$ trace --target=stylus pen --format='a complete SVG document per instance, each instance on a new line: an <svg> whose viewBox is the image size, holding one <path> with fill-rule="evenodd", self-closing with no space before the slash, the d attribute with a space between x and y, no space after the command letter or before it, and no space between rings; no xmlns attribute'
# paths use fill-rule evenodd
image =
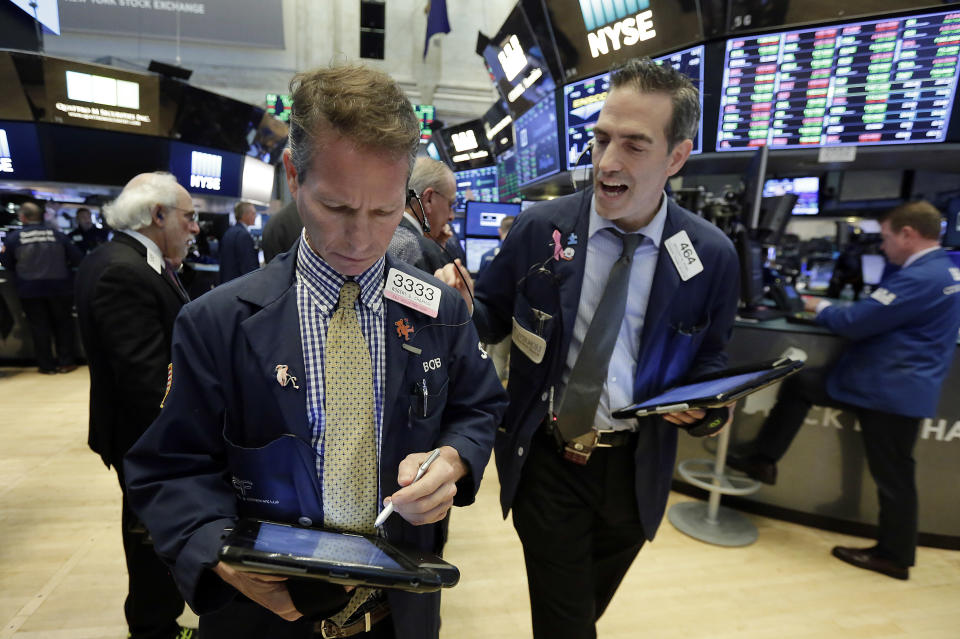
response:
<svg viewBox="0 0 960 639"><path fill-rule="evenodd" d="M438 448L431 452L425 461L420 465L416 475L412 483L420 479L434 461L440 454L440 449ZM376 519L373 526L377 527L382 526L395 509L392 500L381 512Z"/></svg>

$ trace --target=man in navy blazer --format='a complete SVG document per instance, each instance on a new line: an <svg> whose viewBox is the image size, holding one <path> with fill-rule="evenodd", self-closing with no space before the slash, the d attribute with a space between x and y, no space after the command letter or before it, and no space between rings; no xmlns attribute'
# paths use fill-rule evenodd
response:
<svg viewBox="0 0 960 639"><path fill-rule="evenodd" d="M341 585L240 572L217 560L223 533L242 516L317 527L346 507L325 496L324 476L344 450L325 452L324 430L331 426L324 399L332 393L324 353L330 342L326 327L345 288L360 287L352 309L370 355L371 422L375 420L378 499L362 506L375 513L391 499L395 510L380 532L396 544L440 553L445 540L444 520L451 506L472 504L492 448L495 429L505 407L505 397L459 294L423 272L384 257L407 200L407 182L418 145L419 127L408 99L389 76L364 67L344 66L299 73L292 82L293 102L289 148L283 153L287 181L305 228L299 242L260 271L216 289L183 309L174 329L172 383L160 416L126 458L129 495L188 602L200 615L200 635L207 638L308 638L321 626L323 636L432 639L438 637L440 595L385 591L364 601L354 614L344 608L352 596ZM413 482L418 467L434 448L441 453L421 479Z"/></svg>
<svg viewBox="0 0 960 639"><path fill-rule="evenodd" d="M477 283L473 317L483 340L490 343L512 335L508 410L498 433L495 447L504 517L510 509L524 549L535 638L594 638L596 623L645 540L653 539L664 512L674 466L678 426L715 433L728 417L695 411L638 420L613 420L611 412L687 379L726 367L725 344L730 336L738 298L738 264L732 243L715 227L670 201L663 191L667 179L681 169L690 152L699 116L698 96L687 77L645 59L632 61L612 74L611 89L595 127L593 188L530 208L518 217L500 252ZM584 465L569 461L571 443L559 434L567 417L561 407L565 387L581 351L588 324L605 321L610 309L596 307L612 265L626 244L620 234L639 232L644 236L634 251L624 314L610 359L592 430L595 447ZM447 281L465 287L450 268L443 275Z"/></svg>
<svg viewBox="0 0 960 639"><path fill-rule="evenodd" d="M257 214L254 205L248 202L238 202L235 207L235 213L236 223L227 229L220 243L220 282L224 283L257 269L260 267L256 246L248 228L255 223Z"/></svg>
<svg viewBox="0 0 960 639"><path fill-rule="evenodd" d="M926 201L905 204L887 213L881 221L882 248L889 262L899 267L886 275L872 295L850 306L833 305L820 298L805 298L806 310L817 312L817 322L852 342L830 369L806 369L783 384L777 402L754 441L728 460L728 465L766 483L776 483L776 462L784 455L813 405L841 407L857 413L868 464L878 489L879 520L877 545L864 549L835 546L832 554L847 563L900 579L909 579L909 567L915 564L918 502L915 481L915 462L912 456L922 417L934 417L944 380L949 372L960 325L960 270L940 247L941 213Z"/></svg>

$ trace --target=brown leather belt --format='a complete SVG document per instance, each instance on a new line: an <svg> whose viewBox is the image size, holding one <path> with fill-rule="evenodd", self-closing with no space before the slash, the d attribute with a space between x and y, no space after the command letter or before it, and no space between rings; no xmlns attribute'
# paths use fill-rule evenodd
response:
<svg viewBox="0 0 960 639"><path fill-rule="evenodd" d="M382 601L369 610L354 622L340 627L328 620L324 620L315 624L315 632L319 632L324 639L330 639L354 636L361 633L370 631L373 625L382 620L390 615L390 609L387 601Z"/></svg>

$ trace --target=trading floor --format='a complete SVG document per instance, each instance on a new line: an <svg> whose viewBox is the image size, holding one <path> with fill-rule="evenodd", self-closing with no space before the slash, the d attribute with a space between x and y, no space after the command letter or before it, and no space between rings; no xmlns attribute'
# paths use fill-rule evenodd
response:
<svg viewBox="0 0 960 639"><path fill-rule="evenodd" d="M921 547L909 581L903 582L844 565L829 555L833 544L862 545L865 540L754 516L760 539L752 546L734 549L711 546L682 535L665 520L654 543L643 549L598 627L601 639L628 638L794 639L865 638L956 639L960 633L960 552ZM0 639L121 639L127 635L122 609L126 580L119 530L120 500L115 477L86 446L88 374L85 368L66 375L45 376L25 368L0 368L0 627ZM475 506L454 511L446 557L461 569L461 584L443 595L441 638L452 639L531 637L522 550L510 524L500 518L495 470L491 464ZM194 626L196 619L188 613L181 621ZM672 501L689 499L675 494Z"/></svg>

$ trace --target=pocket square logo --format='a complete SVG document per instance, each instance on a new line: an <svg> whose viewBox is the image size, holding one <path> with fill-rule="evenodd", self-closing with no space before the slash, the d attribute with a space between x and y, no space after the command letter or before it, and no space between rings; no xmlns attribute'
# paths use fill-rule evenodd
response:
<svg viewBox="0 0 960 639"><path fill-rule="evenodd" d="M656 37L649 0L580 0L581 11L587 33L591 56L596 58L614 51L619 51L622 46L632 46L640 42Z"/></svg>

